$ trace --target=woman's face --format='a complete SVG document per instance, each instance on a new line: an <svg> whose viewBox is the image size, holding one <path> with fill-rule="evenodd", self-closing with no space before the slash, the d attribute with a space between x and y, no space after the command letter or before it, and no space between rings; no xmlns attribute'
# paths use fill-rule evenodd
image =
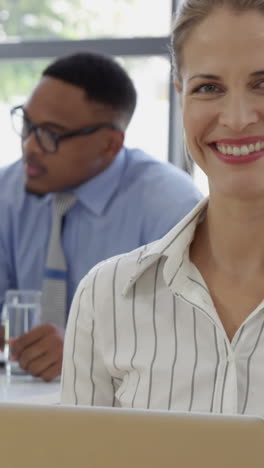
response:
<svg viewBox="0 0 264 468"><path fill-rule="evenodd" d="M264 196L264 16L253 11L237 15L225 7L215 11L192 31L184 45L182 56L182 86L180 94L187 145L190 152L196 162L208 176L210 191L216 191L241 198Z"/></svg>

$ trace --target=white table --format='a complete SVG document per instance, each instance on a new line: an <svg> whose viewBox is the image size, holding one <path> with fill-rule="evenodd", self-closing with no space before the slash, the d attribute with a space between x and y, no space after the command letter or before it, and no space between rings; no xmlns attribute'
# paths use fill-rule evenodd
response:
<svg viewBox="0 0 264 468"><path fill-rule="evenodd" d="M58 404L60 397L60 379L47 383L38 378L34 378L30 376L18 376L12 377L10 381L6 378L4 371L1 368L0 375L0 403L11 402L48 405Z"/></svg>

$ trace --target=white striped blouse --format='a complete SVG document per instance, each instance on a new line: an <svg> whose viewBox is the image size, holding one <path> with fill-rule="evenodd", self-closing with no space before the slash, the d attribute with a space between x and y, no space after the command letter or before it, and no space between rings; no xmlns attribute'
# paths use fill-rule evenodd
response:
<svg viewBox="0 0 264 468"><path fill-rule="evenodd" d="M264 300L247 318L230 342L217 313L206 285L199 272L189 259L189 248L197 224L206 209L207 200L201 203L162 239L127 254L112 258L96 266L81 282L73 300L65 338L61 399L64 404L130 407L202 412L264 414Z"/></svg>

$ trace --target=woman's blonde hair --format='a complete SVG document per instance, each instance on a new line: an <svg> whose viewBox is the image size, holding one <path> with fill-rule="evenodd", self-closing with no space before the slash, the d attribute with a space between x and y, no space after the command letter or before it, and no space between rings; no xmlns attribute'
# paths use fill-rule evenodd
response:
<svg viewBox="0 0 264 468"><path fill-rule="evenodd" d="M180 88L182 84L181 74L182 58L182 51L186 40L196 26L208 17L213 11L215 9L223 7L229 7L234 12L238 14L243 13L250 10L254 10L264 15L264 0L178 0L179 4L173 21L171 39L171 54L174 77L178 82ZM190 173L192 172L193 161L186 144L185 138L183 138L181 145L186 160L187 168Z"/></svg>
<svg viewBox="0 0 264 468"><path fill-rule="evenodd" d="M181 72L180 74L181 67L182 51L184 43L189 35L195 27L197 25L207 18L213 10L224 6L228 7L233 11L237 13L242 13L251 10L256 10L264 15L264 0L179 0L179 4L173 22L171 40L171 52L174 75L181 87Z"/></svg>

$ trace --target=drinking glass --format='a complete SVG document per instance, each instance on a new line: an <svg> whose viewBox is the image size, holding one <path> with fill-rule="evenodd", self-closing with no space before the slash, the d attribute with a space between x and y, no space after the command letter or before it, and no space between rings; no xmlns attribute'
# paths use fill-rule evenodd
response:
<svg viewBox="0 0 264 468"><path fill-rule="evenodd" d="M6 364L6 375L9 376L21 374L26 374L24 370L21 369L18 362L12 359L12 340L27 332L32 328L40 324L41 316L41 291L31 290L8 290L5 295L5 301L2 314L2 325L4 329L5 347L4 352Z"/></svg>

